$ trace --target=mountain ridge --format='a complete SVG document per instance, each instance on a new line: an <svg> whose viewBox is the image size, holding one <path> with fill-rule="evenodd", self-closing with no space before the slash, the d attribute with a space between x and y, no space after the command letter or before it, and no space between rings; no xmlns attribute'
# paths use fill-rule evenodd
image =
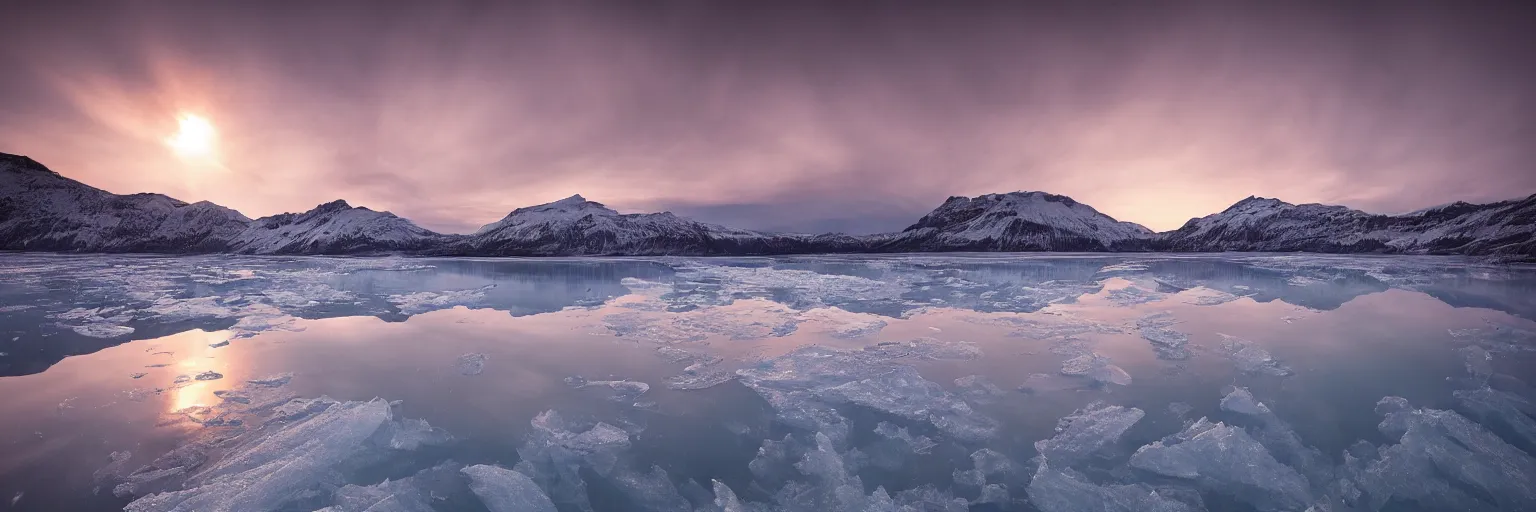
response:
<svg viewBox="0 0 1536 512"><path fill-rule="evenodd" d="M951 197L902 231L869 235L779 233L740 229L702 222L665 212L623 214L578 194L548 203L518 208L468 235L437 233L387 211L377 211L338 199L305 211L250 219L237 211L206 201L189 203L157 193L115 194L72 180L27 157L0 153L0 250L83 252L210 253L335 255L388 253L455 256L761 255L811 253L986 252L1072 251L1077 252L1208 252L1237 251L1488 255L1517 260L1536 260L1536 196L1478 205L1459 201L1398 215L1373 214L1338 205L1298 204L1252 195L1217 213L1190 220L1176 230L1158 233L1138 224L1118 220L1067 196L1035 191Z"/></svg>

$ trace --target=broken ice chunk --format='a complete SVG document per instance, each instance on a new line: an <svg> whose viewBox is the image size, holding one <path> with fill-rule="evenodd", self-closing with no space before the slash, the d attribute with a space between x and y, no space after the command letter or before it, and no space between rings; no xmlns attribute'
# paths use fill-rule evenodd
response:
<svg viewBox="0 0 1536 512"><path fill-rule="evenodd" d="M384 481L373 485L345 485L333 493L333 505L318 512L434 512L433 502L466 486L460 465L450 461L423 470L405 478Z"/></svg>
<svg viewBox="0 0 1536 512"><path fill-rule="evenodd" d="M988 448L983 448L974 452L970 455L975 469L982 472L982 474L990 476L1011 472L1013 467L1013 463L1006 455Z"/></svg>
<svg viewBox="0 0 1536 512"><path fill-rule="evenodd" d="M1153 347L1159 358L1173 360L1182 360L1187 359L1191 356L1186 347L1189 341L1188 335L1169 328L1177 322L1169 312L1164 311L1140 317L1137 322L1137 328L1141 337L1152 343Z"/></svg>
<svg viewBox="0 0 1536 512"><path fill-rule="evenodd" d="M976 469L964 470L955 469L952 473L952 478L957 485L965 486L975 488L980 488L986 484L986 478L984 473Z"/></svg>
<svg viewBox="0 0 1536 512"><path fill-rule="evenodd" d="M955 379L954 384L960 391L961 396L973 402L980 403L988 403L998 397L1006 395L1006 392L994 384L987 378L979 375L970 375Z"/></svg>
<svg viewBox="0 0 1536 512"><path fill-rule="evenodd" d="M916 420L930 422L947 434L966 440L981 440L993 435L997 427L995 421L974 412L966 402L937 384L922 378L913 367L895 363L881 349L846 351L808 345L790 353L737 371L742 383L755 391L772 405L783 423L829 433L840 443L847 431L846 424L830 404L853 404Z"/></svg>
<svg viewBox="0 0 1536 512"><path fill-rule="evenodd" d="M727 486L718 480L713 480L714 504L719 512L747 512L747 509L733 491Z"/></svg>
<svg viewBox="0 0 1536 512"><path fill-rule="evenodd" d="M92 494L98 493L103 485L114 485L123 479L128 460L132 457L132 452L126 451L112 451L108 457L109 462L105 465L94 472L92 476L93 483L96 487Z"/></svg>
<svg viewBox="0 0 1536 512"><path fill-rule="evenodd" d="M1227 495L1250 504L1262 511L1297 510L1305 508L1312 500L1307 481L1293 469L1280 463L1258 442L1241 429L1217 422L1213 424L1203 418L1175 436L1141 447L1130 459L1131 467L1164 476L1190 480L1208 491Z"/></svg>
<svg viewBox="0 0 1536 512"><path fill-rule="evenodd" d="M1478 383L1486 383L1493 374L1492 361L1492 357L1490 353L1481 347L1475 346L1468 346L1457 350L1463 354L1467 371L1474 379Z"/></svg>
<svg viewBox="0 0 1536 512"><path fill-rule="evenodd" d="M627 469L617 471L612 477L612 482L625 496L627 509L653 512L692 512L693 508L688 500L681 495L669 478L667 472L658 466L652 465L649 471L643 472Z"/></svg>
<svg viewBox="0 0 1536 512"><path fill-rule="evenodd" d="M515 471L488 465L467 466L461 470L470 480L470 488L490 512L556 512L555 505L545 493L527 476Z"/></svg>
<svg viewBox="0 0 1536 512"><path fill-rule="evenodd" d="M390 411L386 400L377 399L367 402L334 403L327 410L294 423L287 424L242 442L222 459L192 476L184 489L145 496L133 501L124 509L129 512L192 510L217 512L243 510L278 510L302 490L319 485L334 471L333 467L357 453L368 438L389 419Z"/></svg>
<svg viewBox="0 0 1536 512"><path fill-rule="evenodd" d="M1270 451L1275 459L1296 469L1309 481L1313 489L1322 489L1335 481L1332 462L1317 449L1306 445L1288 424L1273 413L1269 407L1255 399L1248 389L1236 386L1220 401L1220 407L1224 410L1247 416L1250 421L1248 430L1257 441Z"/></svg>
<svg viewBox="0 0 1536 512"><path fill-rule="evenodd" d="M1201 509L1161 495L1158 491L1144 484L1120 485L1098 485L1089 481L1087 477L1068 468L1059 469L1042 460L1027 490L1030 503L1043 512L1194 512Z"/></svg>
<svg viewBox="0 0 1536 512"><path fill-rule="evenodd" d="M274 387L286 385L293 377L293 373L289 372L276 374L245 381L253 385L268 387Z"/></svg>
<svg viewBox="0 0 1536 512"><path fill-rule="evenodd" d="M1516 445L1530 454L1536 455L1536 421L1531 418L1536 412L1536 406L1522 397L1489 388L1474 390L1460 390L1453 393L1468 414L1512 444Z"/></svg>
<svg viewBox="0 0 1536 512"><path fill-rule="evenodd" d="M1129 307L1157 301L1163 299L1166 295L1156 292L1147 290L1134 285L1123 288L1112 290L1106 295L1109 302L1120 307Z"/></svg>
<svg viewBox="0 0 1536 512"><path fill-rule="evenodd" d="M147 373L143 372L135 372L129 376L133 379L138 379L143 377L147 375Z"/></svg>
<svg viewBox="0 0 1536 512"><path fill-rule="evenodd" d="M971 504L996 504L1002 506L1006 506L1011 500L1005 484L989 484L983 487L979 497Z"/></svg>
<svg viewBox="0 0 1536 512"><path fill-rule="evenodd" d="M1472 344L1492 352L1510 353L1515 352L1526 352L1536 350L1536 332L1515 327L1494 324L1490 323L1487 327L1456 329L1449 330L1449 334L1458 341Z"/></svg>
<svg viewBox="0 0 1536 512"><path fill-rule="evenodd" d="M1090 456L1117 441L1133 425L1146 415L1143 410L1094 402L1061 419L1052 438L1036 442L1034 447L1055 467L1071 467L1086 461Z"/></svg>
<svg viewBox="0 0 1536 512"><path fill-rule="evenodd" d="M915 454L928 454L937 444L926 436L912 436L906 427L899 427L889 422L881 421L873 431L885 438L900 442Z"/></svg>
<svg viewBox="0 0 1536 512"><path fill-rule="evenodd" d="M1217 333L1222 340L1222 347L1226 354L1236 365L1240 370L1246 373L1268 375L1280 377L1292 375L1292 370L1274 359L1271 354L1252 341L1224 334Z"/></svg>
<svg viewBox="0 0 1536 512"><path fill-rule="evenodd" d="M461 375L470 376L482 374L487 358L486 354L476 353L468 353L460 356L455 362L455 368Z"/></svg>
<svg viewBox="0 0 1536 512"><path fill-rule="evenodd" d="M1087 353L1064 361L1060 371L1063 375L1088 377L1102 384L1129 385L1132 381L1131 376L1121 368L1110 363L1109 358L1093 353Z"/></svg>
<svg viewBox="0 0 1536 512"><path fill-rule="evenodd" d="M650 386L642 382L626 380L589 381L579 375L565 378L566 383L577 389L590 388L604 388L610 394L607 398L611 401L622 403L631 403L650 390Z"/></svg>
<svg viewBox="0 0 1536 512"><path fill-rule="evenodd" d="M102 322L95 322L87 324L71 327L73 331L83 336L98 338L111 338L128 335L133 333L136 330L132 327Z"/></svg>
<svg viewBox="0 0 1536 512"><path fill-rule="evenodd" d="M1415 501L1430 510L1530 510L1536 507L1536 459L1459 414L1450 411L1414 408L1401 397L1385 397L1378 403L1377 411L1385 417L1378 427L1384 435L1398 439L1398 443L1381 449L1379 458L1370 462L1357 478L1372 511L1394 501Z"/></svg>
<svg viewBox="0 0 1536 512"><path fill-rule="evenodd" d="M211 370L200 373L193 378L198 381L202 381L217 380L223 378L223 375Z"/></svg>

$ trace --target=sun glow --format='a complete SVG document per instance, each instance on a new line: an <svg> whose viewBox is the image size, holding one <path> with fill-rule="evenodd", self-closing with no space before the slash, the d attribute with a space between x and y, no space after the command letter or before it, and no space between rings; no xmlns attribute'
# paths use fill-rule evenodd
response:
<svg viewBox="0 0 1536 512"><path fill-rule="evenodd" d="M183 114L179 119L179 132L166 140L167 145L179 156L190 159L199 158L209 158L213 156L216 136L216 131L212 124L205 118L194 114Z"/></svg>

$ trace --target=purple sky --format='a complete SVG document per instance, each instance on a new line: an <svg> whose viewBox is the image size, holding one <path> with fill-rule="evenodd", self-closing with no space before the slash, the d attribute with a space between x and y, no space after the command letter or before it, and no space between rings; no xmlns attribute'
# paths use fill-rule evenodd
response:
<svg viewBox="0 0 1536 512"><path fill-rule="evenodd" d="M1118 218L1166 231L1252 194L1395 213L1455 200L1490 201L1536 193L1536 26L1529 8L1515 2L1056 2L561 2L542 3L312 2L43 2L7 7L0 51L0 151L31 156L65 175L117 193L152 191L231 206L253 217L306 209L336 198L406 216L429 228L464 233L518 208L579 193L623 211L666 211L745 228L865 232L901 229L950 196L1033 189L1065 194ZM217 130L212 156L187 158L166 145L186 113L207 118Z"/></svg>

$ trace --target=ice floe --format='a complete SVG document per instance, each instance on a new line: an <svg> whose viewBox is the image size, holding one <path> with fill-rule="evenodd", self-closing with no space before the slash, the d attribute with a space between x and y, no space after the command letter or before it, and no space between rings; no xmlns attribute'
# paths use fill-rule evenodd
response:
<svg viewBox="0 0 1536 512"><path fill-rule="evenodd" d="M1087 461L1096 453L1117 442L1128 429L1146 415L1139 409L1094 402L1061 419L1052 438L1035 442L1035 449L1055 467L1072 467Z"/></svg>
<svg viewBox="0 0 1536 512"><path fill-rule="evenodd" d="M556 512L555 505L533 480L519 472L499 467L486 465L467 466L461 470L470 480L469 486L490 512Z"/></svg>
<svg viewBox="0 0 1536 512"><path fill-rule="evenodd" d="M1140 336L1152 343L1157 356L1162 359L1177 360L1183 360L1190 358L1190 353L1186 347L1189 341L1188 335L1170 328L1177 323L1170 312L1163 311L1144 316L1137 320L1137 329Z"/></svg>
<svg viewBox="0 0 1536 512"><path fill-rule="evenodd" d="M1252 438L1243 429L1218 422L1212 423L1203 418L1181 432L1140 448L1130 459L1130 467L1166 477L1187 480L1210 492L1219 493L1249 504L1262 511L1299 510L1306 508L1313 500L1308 483L1296 470L1277 461L1262 444Z"/></svg>
<svg viewBox="0 0 1536 512"><path fill-rule="evenodd" d="M1285 377L1294 373L1290 368L1274 359L1272 355L1255 342L1233 336L1217 333L1221 340L1221 348L1240 370L1246 373Z"/></svg>
<svg viewBox="0 0 1536 512"><path fill-rule="evenodd" d="M1528 510L1536 508L1536 459L1479 425L1452 411L1412 407L1406 399L1388 396L1378 403L1377 412L1385 416L1378 429L1397 443L1374 450L1364 450L1351 466L1354 480L1362 493L1361 504L1369 510L1378 510L1392 501L1412 501L1429 510Z"/></svg>
<svg viewBox="0 0 1536 512"><path fill-rule="evenodd" d="M1201 511L1203 507L1174 499L1145 484L1094 484L1084 475L1069 468L1055 468L1049 462L1041 460L1027 490L1030 503L1043 512L1192 512Z"/></svg>

